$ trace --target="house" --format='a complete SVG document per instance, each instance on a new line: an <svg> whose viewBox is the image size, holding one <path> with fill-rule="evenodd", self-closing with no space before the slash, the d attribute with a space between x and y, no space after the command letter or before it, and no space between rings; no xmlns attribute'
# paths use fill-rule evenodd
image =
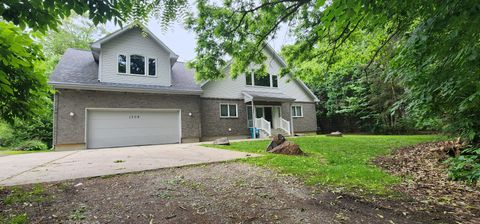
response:
<svg viewBox="0 0 480 224"><path fill-rule="evenodd" d="M257 127L260 135L255 137L264 137L277 133L290 134L304 132L314 132L317 127L315 105L318 100L302 81L288 77L279 77L279 69L286 64L269 45L264 50L268 57L269 77L255 77L255 75L244 75L235 79L227 78L220 80L197 83L194 79L194 71L188 69L184 63L177 61L178 56L148 30L128 26L92 43L90 51L74 49L68 49L62 57L52 74L49 81L56 91L54 97L54 145L56 149L96 148L203 141L223 136L234 138L248 138L250 127Z"/></svg>

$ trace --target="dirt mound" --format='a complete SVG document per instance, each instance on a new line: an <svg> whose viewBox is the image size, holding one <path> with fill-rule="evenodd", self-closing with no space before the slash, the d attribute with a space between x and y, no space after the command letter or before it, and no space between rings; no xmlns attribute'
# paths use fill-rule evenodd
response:
<svg viewBox="0 0 480 224"><path fill-rule="evenodd" d="M404 178L404 181L397 187L399 191L406 193L419 202L419 208L431 207L437 205L445 206L452 209L457 217L463 220L473 220L473 223L480 222L480 190L478 186L469 186L462 182L449 180L447 172L447 166L444 162L449 156L457 154L462 146L458 140L456 141L447 141L432 143L427 143L396 150L393 154L378 158L373 162L385 169L390 173Z"/></svg>

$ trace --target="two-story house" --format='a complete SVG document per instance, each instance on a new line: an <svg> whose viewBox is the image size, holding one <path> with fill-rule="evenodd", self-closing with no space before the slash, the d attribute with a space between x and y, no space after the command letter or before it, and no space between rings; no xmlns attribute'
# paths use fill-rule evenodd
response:
<svg viewBox="0 0 480 224"><path fill-rule="evenodd" d="M92 43L91 51L68 49L62 57L51 76L49 82L56 90L54 98L54 147L60 149L97 148L171 143L194 142L226 136L238 138L246 138L251 135L251 127L257 127L259 134L252 137L265 137L275 133L290 134L304 132L312 132L316 130L316 117L315 104L318 100L302 81L288 76L279 76L279 69L286 64L282 59L269 45L265 46L269 76L265 77L256 77L252 74L242 75L236 79L226 78L221 80L198 83L194 80L194 71L187 68L184 63L177 61L178 56L148 30L128 26Z"/></svg>

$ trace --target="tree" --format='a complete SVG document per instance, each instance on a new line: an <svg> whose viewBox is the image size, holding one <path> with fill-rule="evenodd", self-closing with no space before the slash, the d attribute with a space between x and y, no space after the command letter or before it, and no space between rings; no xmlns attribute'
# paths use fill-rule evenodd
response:
<svg viewBox="0 0 480 224"><path fill-rule="evenodd" d="M74 48L88 50L90 49L90 44L96 39L106 34L107 32L105 26L101 25L96 25L91 21L90 21L86 15L78 15L74 13L69 17L64 19L59 27L55 30L50 30L44 35L42 35L42 41L43 49L46 59L45 63L46 65L46 72L48 76L51 73L65 51L69 48Z"/></svg>
<svg viewBox="0 0 480 224"><path fill-rule="evenodd" d="M56 30L63 20L73 13L82 14L87 13L90 20L96 25L112 20L117 24L121 25L126 22L143 23L153 15L160 19L165 26L183 14L186 6L186 0L137 0L131 1L127 0L105 1L61 0L5 0L0 5L0 117L11 123L16 117L23 119L30 117L41 110L49 91L48 85L46 83L47 77L44 72L45 66L42 62L44 60L41 45L36 43L38 32L45 33L49 30Z"/></svg>
<svg viewBox="0 0 480 224"><path fill-rule="evenodd" d="M49 89L46 82L47 78L44 72L44 68L41 63L44 58L41 49L41 45L32 40L31 34L23 31L11 23L4 22L0 22L0 110L1 117L9 122L13 122L15 117L27 117L36 114L48 100L48 93Z"/></svg>
<svg viewBox="0 0 480 224"><path fill-rule="evenodd" d="M386 58L389 66L384 79L388 81L398 77L409 96L404 101L408 110L423 111L422 118L441 118L450 129L460 133L469 140L480 141L480 109L480 57L478 56L480 35L480 2L475 0L453 1L409 0L378 1L370 0L319 0L315 1L303 0L263 0L259 2L226 0L222 4L210 3L206 0L201 0L197 2L198 14L189 16L188 27L198 33L197 58L189 64L196 69L198 79L216 79L224 76L224 68L231 59L230 74L234 77L251 69L249 64L262 64L264 57L261 51L265 42L274 37L281 24L286 24L296 40L290 54L289 66L281 71L283 75L297 70L295 61L309 62L323 55L326 60L326 66L330 68L340 48L356 33L363 31L374 32L381 30L385 35L376 43L371 43L374 50L367 61L361 68L366 74L384 49L392 41L399 43L393 51L391 58Z"/></svg>

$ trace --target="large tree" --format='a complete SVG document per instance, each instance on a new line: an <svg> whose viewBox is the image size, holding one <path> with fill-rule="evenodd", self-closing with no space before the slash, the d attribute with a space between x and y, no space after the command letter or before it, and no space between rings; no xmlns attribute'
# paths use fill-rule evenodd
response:
<svg viewBox="0 0 480 224"><path fill-rule="evenodd" d="M422 112L422 117L437 117L442 119L448 128L476 142L480 139L480 58L480 2L476 0L450 1L424 0L394 0L390 1L368 0L282 0L236 1L226 0L221 4L204 0L198 0L198 13L191 16L188 22L189 27L198 34L197 57L190 65L195 68L199 79L212 79L224 77L226 64L230 61L230 74L234 77L249 70L251 63L261 64L265 58L261 51L265 42L274 37L281 24L285 25L296 38L294 46L289 49L289 67L282 70L282 74L291 73L295 74L299 62L314 61L320 57L324 59L326 68L330 68L340 48L356 33L361 31L374 32L381 30L384 34L378 42L372 44L373 50L362 67L365 73L371 68L383 49L392 41L399 43L393 51L391 58L387 58L389 66L385 80L391 80L397 76L404 85L410 98L404 99L408 104L407 108ZM312 75L311 79L320 78Z"/></svg>

